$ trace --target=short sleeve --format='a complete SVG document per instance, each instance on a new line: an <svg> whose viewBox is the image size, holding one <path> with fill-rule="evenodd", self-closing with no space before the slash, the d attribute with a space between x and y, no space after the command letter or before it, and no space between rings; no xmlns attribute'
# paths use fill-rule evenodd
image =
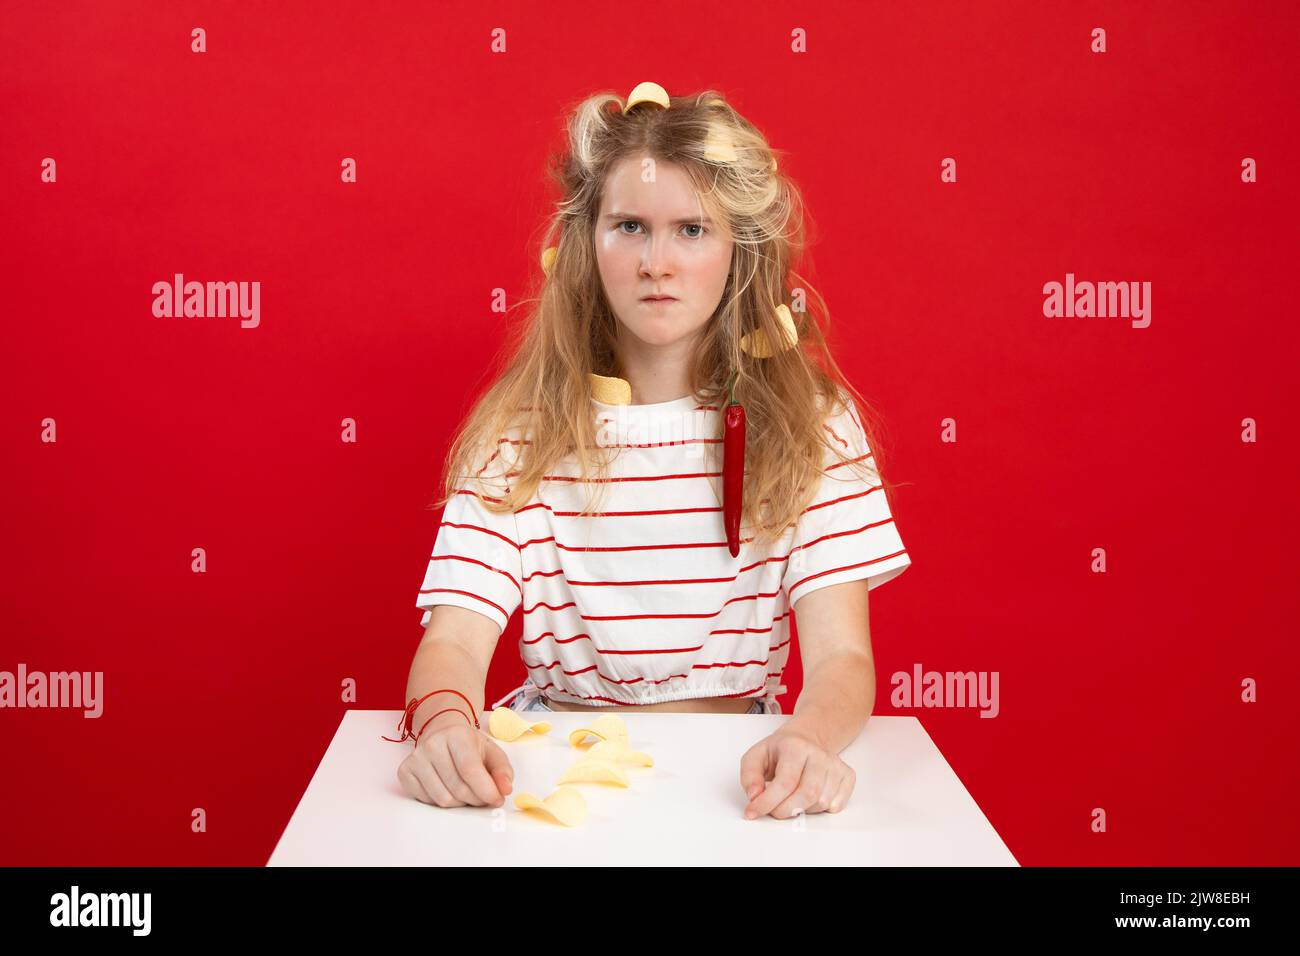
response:
<svg viewBox="0 0 1300 956"><path fill-rule="evenodd" d="M823 423L834 451L827 450L818 490L797 521L782 584L791 606L803 596L820 588L866 578L869 591L901 574L911 564L879 480L855 404L846 395L843 406ZM858 473L864 465L868 478Z"/></svg>
<svg viewBox="0 0 1300 956"><path fill-rule="evenodd" d="M432 606L447 604L474 610L492 619L504 631L511 616L522 602L522 564L515 514L490 511L483 503L483 496L499 500L508 489L507 454L503 451L510 444L504 440L474 476L467 476L458 483L456 492L445 505L416 606L425 609L420 626L428 626Z"/></svg>

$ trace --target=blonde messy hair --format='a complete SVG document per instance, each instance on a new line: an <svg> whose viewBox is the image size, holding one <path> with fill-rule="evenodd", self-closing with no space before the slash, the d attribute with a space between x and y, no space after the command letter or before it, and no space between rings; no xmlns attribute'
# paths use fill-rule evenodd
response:
<svg viewBox="0 0 1300 956"><path fill-rule="evenodd" d="M594 513L603 499L609 462L595 438L589 374L624 377L615 350L617 320L608 303L597 268L594 234L607 175L624 157L649 158L681 167L715 220L733 240L732 264L720 303L702 332L691 370L692 392L701 402L724 406L728 375L738 369L734 395L745 407L748 422L743 524L760 544L776 541L812 500L830 449L844 459L822 423L850 397L874 455L844 467L865 469L864 478L879 483L880 456L871 408L841 373L827 346L828 314L821 296L792 267L805 250L805 219L801 195L792 180L779 173L775 153L761 133L714 90L670 98L670 108L624 110L625 98L606 91L579 102L568 123L569 148L552 161L551 173L561 192L541 245L558 249L552 264L521 304L531 306L527 319L515 328L498 355L499 374L471 409L448 451L441 497L432 507L441 507L474 475L482 482L484 506L497 513L514 511L528 502L552 467L571 456L597 493L582 514ZM770 342L782 342L776 308L797 298L804 308L791 308L799 336L798 347L757 359L740 348L742 336L762 328ZM708 147L719 140L732 144L735 156L722 161ZM489 472L500 476L495 486L483 481ZM721 445L716 448L716 472L721 470Z"/></svg>

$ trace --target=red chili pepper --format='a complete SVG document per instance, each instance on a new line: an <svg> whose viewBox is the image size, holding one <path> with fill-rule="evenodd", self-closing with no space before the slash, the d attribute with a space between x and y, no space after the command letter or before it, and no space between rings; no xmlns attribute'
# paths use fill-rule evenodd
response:
<svg viewBox="0 0 1300 956"><path fill-rule="evenodd" d="M724 527L730 554L734 557L738 556L740 523L743 507L743 488L745 457L746 419L744 407L734 399L734 385L737 373L733 373L728 388L728 403L725 410L724 425L723 496Z"/></svg>

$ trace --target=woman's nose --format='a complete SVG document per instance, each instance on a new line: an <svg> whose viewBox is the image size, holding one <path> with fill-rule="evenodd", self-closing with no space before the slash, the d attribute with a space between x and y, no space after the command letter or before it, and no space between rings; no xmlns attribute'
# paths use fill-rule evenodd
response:
<svg viewBox="0 0 1300 956"><path fill-rule="evenodd" d="M661 237L652 237L647 240L643 253L641 264L641 271L645 274L652 276L657 276L665 274L671 270L670 253L667 242Z"/></svg>

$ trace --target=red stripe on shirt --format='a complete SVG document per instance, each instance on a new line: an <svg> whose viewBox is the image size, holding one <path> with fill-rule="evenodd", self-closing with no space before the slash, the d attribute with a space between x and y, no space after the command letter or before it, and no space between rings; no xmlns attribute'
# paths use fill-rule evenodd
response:
<svg viewBox="0 0 1300 956"><path fill-rule="evenodd" d="M580 695L566 690L553 683L549 683L538 687L539 691L551 688L555 688L559 693L582 700L604 701L613 704L625 706L640 706L632 702L620 701L616 699L597 695ZM714 695L720 698L735 698L749 696L765 689L766 680L764 684L739 692L728 694Z"/></svg>
<svg viewBox="0 0 1300 956"><path fill-rule="evenodd" d="M548 631L533 638L523 638L520 643L521 647L536 644L550 637L557 645L570 643L583 638L592 642L592 650L602 654L648 654L671 653L689 653L703 649L703 644L694 647L680 648L608 650L595 646L593 638L584 632L565 638L558 638L554 632ZM777 622L792 616L789 608L784 612L774 617L771 625L765 628L725 629L716 629L708 632L708 636L719 634L752 633L756 634L769 633L775 628ZM789 643L790 637L784 641L768 648L769 654L780 649Z"/></svg>
<svg viewBox="0 0 1300 956"><path fill-rule="evenodd" d="M823 423L823 428L827 431L847 449L850 447L849 443L836 432L830 425Z"/></svg>
<svg viewBox="0 0 1300 956"><path fill-rule="evenodd" d="M874 453L870 451L862 455L836 463L827 467L824 471L829 472L835 469L848 466L854 463L860 462L872 457Z"/></svg>
<svg viewBox="0 0 1300 956"><path fill-rule="evenodd" d="M741 574L761 567L766 564L783 562L786 558L773 556L739 569L735 575L715 578L691 579L630 580L618 581L584 581L565 578L565 583L571 586L604 587L622 587L699 584L734 582ZM552 576L556 574L563 574L563 569L548 572L533 572L545 576ZM525 581L534 576L529 574Z"/></svg>
<svg viewBox="0 0 1300 956"><path fill-rule="evenodd" d="M635 482L674 480L716 477L720 476L722 472L708 472L704 473L691 473L639 476L620 476L616 477L594 478L579 476L543 476L542 480L559 482L600 483ZM512 473L509 477L514 477L521 473Z"/></svg>
<svg viewBox="0 0 1300 956"><path fill-rule="evenodd" d="M809 541L792 549L787 558L799 551L804 550L824 541L835 538L856 535L872 528L883 526L893 522L892 515L891 517L867 524L859 528L842 531L831 532Z"/></svg>
<svg viewBox="0 0 1300 956"><path fill-rule="evenodd" d="M788 591L792 593L800 586L808 581L827 575L858 568L885 561L906 553L904 549L889 555L858 563L830 569L807 576L789 587Z"/></svg>
<svg viewBox="0 0 1300 956"><path fill-rule="evenodd" d="M656 679L641 677L625 679L614 678L603 674L597 668L596 676L603 681L612 684L627 684L643 682L654 683L662 683L675 678L687 678L688 674L675 674ZM720 667L734 667L767 666L768 659L745 661L693 664L691 670L705 670ZM572 671L563 668L561 660L547 664L531 664L524 660L526 669L539 669L549 671L559 665L564 676L575 676L592 671L597 665L593 665Z"/></svg>
<svg viewBox="0 0 1300 956"><path fill-rule="evenodd" d="M517 548L521 547L515 541L500 533L491 529L485 528L476 525L442 521L440 527L444 525L449 527L467 530L473 530L496 537L513 547Z"/></svg>
<svg viewBox="0 0 1300 956"><path fill-rule="evenodd" d="M434 588L426 591L422 589L419 594L449 593L464 595L480 601L490 606L498 611L508 622L509 616L502 607L487 599L477 594L467 591L449 588Z"/></svg>
<svg viewBox="0 0 1300 956"><path fill-rule="evenodd" d="M596 621L657 620L686 619L705 619L717 617L730 605L739 602L779 596L781 590L771 592L760 592L750 595L743 595L731 598L724 602L723 606L714 612L662 614L626 615L587 615L579 614L580 619ZM576 606L576 601L554 606L540 601L530 607L524 608L523 613L528 614L540 608L556 611Z"/></svg>
<svg viewBox="0 0 1300 956"><path fill-rule="evenodd" d="M632 511L589 512L576 511L558 511L545 503L539 501L518 509L514 514L520 514L526 511L540 508L550 512L553 516L566 517L632 517L719 512L723 509L714 506L670 509L659 509Z"/></svg>
<svg viewBox="0 0 1300 956"><path fill-rule="evenodd" d="M481 566L486 569L503 575L509 579L519 590L522 598L523 594L523 589L519 581L516 580L514 576L507 571L493 566L479 560L459 555L438 555L430 557L430 561L445 560L457 560Z"/></svg>

